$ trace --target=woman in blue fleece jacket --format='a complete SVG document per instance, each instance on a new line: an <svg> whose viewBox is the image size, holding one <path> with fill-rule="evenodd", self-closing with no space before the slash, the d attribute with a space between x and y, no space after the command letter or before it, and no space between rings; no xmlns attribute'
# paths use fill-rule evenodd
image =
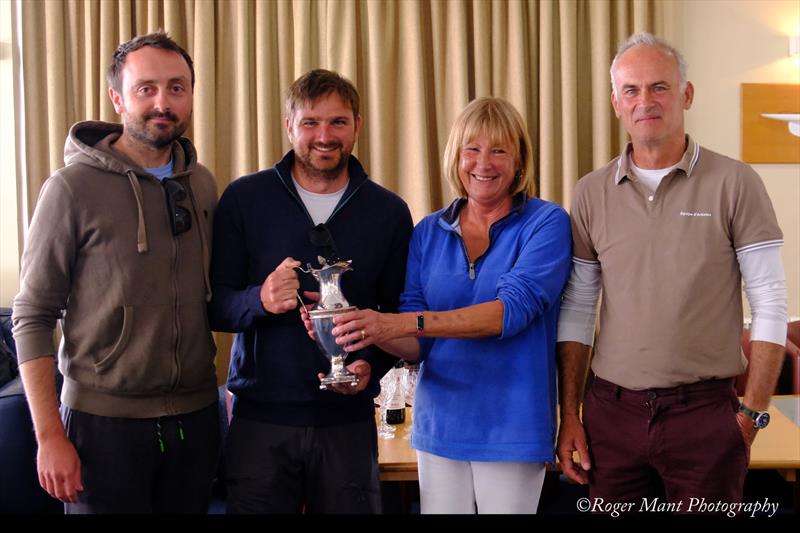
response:
<svg viewBox="0 0 800 533"><path fill-rule="evenodd" d="M560 297L571 268L571 239L568 215L558 205L535 198L531 144L522 118L509 102L495 98L481 98L471 102L454 122L444 156L444 172L459 197L447 208L427 216L415 228L410 246L405 287L398 315L362 310L343 315L337 322L338 341L350 352L374 344L403 359L422 362L415 402L412 446L418 450L422 513L475 513L513 513L536 512L547 462L553 462L557 403L555 346Z"/></svg>

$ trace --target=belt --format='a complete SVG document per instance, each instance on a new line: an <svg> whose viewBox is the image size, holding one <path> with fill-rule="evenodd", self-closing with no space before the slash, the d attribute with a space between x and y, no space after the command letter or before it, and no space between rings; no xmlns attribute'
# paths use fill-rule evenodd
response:
<svg viewBox="0 0 800 533"><path fill-rule="evenodd" d="M659 397L678 396L683 396L688 393L699 392L722 391L733 390L735 378L730 378L706 380L688 384L684 384L673 387L665 388L652 388L640 390L634 390L625 388L595 376L592 386L613 391L618 397L623 394L628 397L647 399L655 399Z"/></svg>

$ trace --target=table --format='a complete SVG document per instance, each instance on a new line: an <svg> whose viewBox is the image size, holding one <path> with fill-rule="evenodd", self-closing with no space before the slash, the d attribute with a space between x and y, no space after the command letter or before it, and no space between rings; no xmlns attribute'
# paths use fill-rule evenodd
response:
<svg viewBox="0 0 800 533"><path fill-rule="evenodd" d="M769 411L771 420L769 426L758 434L751 449L750 469L775 469L788 481L797 482L800 469L800 395L785 395L783 396L773 396Z"/></svg>
<svg viewBox="0 0 800 533"><path fill-rule="evenodd" d="M395 438L386 440L378 437L378 458L380 473L380 480L385 481L414 481L418 479L416 451L410 447L410 440L402 438L406 433L406 428L410 427L411 415L411 407L406 407L405 423L392 426L396 428ZM380 425L380 411L376 408L376 423Z"/></svg>
<svg viewBox="0 0 800 533"><path fill-rule="evenodd" d="M784 395L782 396L773 396L769 411L771 421L766 429L759 431L751 449L750 469L774 469L788 482L793 484L793 505L795 512L800 512L800 478L797 474L800 470L800 395Z"/></svg>
<svg viewBox="0 0 800 533"><path fill-rule="evenodd" d="M800 470L800 396L795 395L774 396L769 411L771 419L769 427L758 434L751 451L750 469L776 469L788 482L795 482L795 490L800 490L798 474ZM402 438L411 419L411 408L406 407L406 423L397 426L396 438L387 440L378 438L379 463L381 480L390 481L412 481L418 479L416 453L410 446L410 441ZM376 411L376 422L380 422L378 409Z"/></svg>

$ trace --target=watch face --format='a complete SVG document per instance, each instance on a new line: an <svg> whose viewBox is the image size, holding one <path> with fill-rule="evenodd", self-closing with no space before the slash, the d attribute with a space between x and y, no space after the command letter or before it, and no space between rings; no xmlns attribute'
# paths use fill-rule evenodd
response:
<svg viewBox="0 0 800 533"><path fill-rule="evenodd" d="M769 424L770 418L770 414L763 412L758 415L754 420L754 426L759 429L765 428Z"/></svg>

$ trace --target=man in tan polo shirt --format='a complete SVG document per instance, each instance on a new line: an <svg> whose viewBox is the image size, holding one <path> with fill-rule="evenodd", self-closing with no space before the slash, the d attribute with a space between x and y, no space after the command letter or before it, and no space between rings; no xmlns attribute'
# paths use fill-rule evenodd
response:
<svg viewBox="0 0 800 533"><path fill-rule="evenodd" d="M573 272L565 292L559 323L558 343L561 414L557 453L565 475L579 483L589 483L591 511L605 511L608 503L633 504L629 509L640 510L643 498L660 498L678 512L698 512L689 498L726 503L741 501L750 447L758 429L767 426L766 410L779 372L786 333L786 287L780 252L783 237L762 181L749 166L702 148L684 132L684 112L691 107L694 91L686 76L686 64L679 51L648 33L638 33L623 43L611 66L612 105L631 138L622 155L578 181L572 206ZM739 344L742 331L741 280L752 309L750 375L741 407L733 387L734 378L747 366ZM596 306L601 289L603 297L592 367L594 378L584 400L582 422L579 412L594 331Z"/></svg>

